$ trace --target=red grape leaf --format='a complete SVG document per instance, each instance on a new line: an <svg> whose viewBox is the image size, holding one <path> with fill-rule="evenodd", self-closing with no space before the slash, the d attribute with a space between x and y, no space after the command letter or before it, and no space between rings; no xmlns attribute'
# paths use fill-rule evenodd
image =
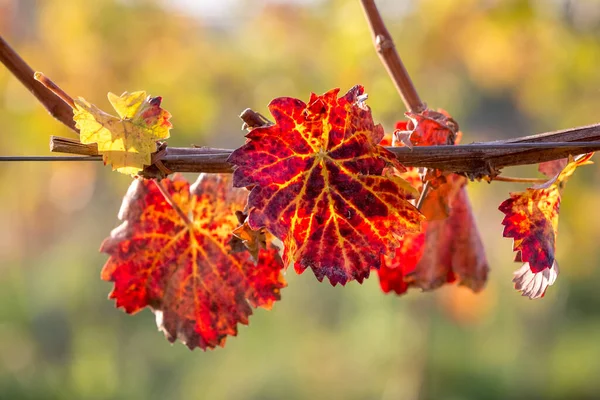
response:
<svg viewBox="0 0 600 400"><path fill-rule="evenodd" d="M510 193L510 198L506 200L500 205L499 210L506 214L502 222L505 226L503 236L514 239L513 251L519 251L524 262L529 262L533 272L538 272L549 267L554 261L555 238L557 231L558 217L560 202L560 194L557 185L552 185L546 189L528 189L524 192Z"/></svg>
<svg viewBox="0 0 600 400"><path fill-rule="evenodd" d="M267 243L272 241L270 237L267 241L267 233L264 228L254 230L249 227L249 225L245 218L240 220L241 225L231 232L232 236L229 243L233 252L240 252L247 251L252 255L253 260L257 261L259 250L267 248ZM238 217L242 214L238 211L237 213Z"/></svg>
<svg viewBox="0 0 600 400"><path fill-rule="evenodd" d="M427 109L421 113L408 112L405 114L410 120L396 122L392 143L393 146L400 146L404 145L409 147L417 146L453 145L458 143L462 135L455 120L444 110L439 109L435 111ZM422 182L429 182L429 191L426 197L434 197L438 201L429 201L421 209L427 220L447 218L449 211L448 200L452 197L450 193L444 193L445 190L452 189L453 185L444 185L448 173L440 170L419 168Z"/></svg>
<svg viewBox="0 0 600 400"><path fill-rule="evenodd" d="M420 210L426 217L428 221L441 220L445 219L450 215L451 209L449 202L456 197L459 191L463 191L464 186L468 183L465 177L455 174L448 174L438 177L436 180L437 187L429 190Z"/></svg>
<svg viewBox="0 0 600 400"><path fill-rule="evenodd" d="M402 121L396 124L395 138L402 142L411 146L453 145L455 144L458 132L458 124L450 116L447 112L441 109L437 111L427 109L420 113L408 112L405 115L411 120L406 122ZM411 144L407 144L405 137L409 140Z"/></svg>
<svg viewBox="0 0 600 400"><path fill-rule="evenodd" d="M148 305L156 315L157 324L171 342L179 339L191 349L198 347L203 349L223 346L227 335L237 335L237 323L247 324L251 310L250 305L269 309L275 301L280 299L280 289L286 285L281 273L282 263L275 247L260 251L256 266L248 252L232 253L229 245L230 233L239 224L234 212L243 207L248 193L244 189L231 189L229 176L202 174L192 187L183 177L176 175L172 180L166 179L161 183L176 204L191 221L189 226L167 202L154 181L134 180L125 197L118 217L123 221L102 244L101 250L111 256L102 270L102 279L114 282L114 288L110 296L128 313L135 313Z"/></svg>
<svg viewBox="0 0 600 400"><path fill-rule="evenodd" d="M387 287L399 294L404 293L408 287L417 287L423 290L433 290L446 283L457 281L476 292L484 288L489 268L480 236L478 232L465 188L466 179L452 173L447 184L455 187L450 193L449 205L450 209L449 216L445 219L422 222L422 236L406 235L402 238L402 245L397 248L393 258L385 258L385 264L379 271L380 284L385 293ZM405 240L410 241L407 246Z"/></svg>
<svg viewBox="0 0 600 400"><path fill-rule="evenodd" d="M522 291L524 296L535 298L543 297L547 287L553 284L558 274L558 265L555 259L555 252L561 194L562 189L567 180L574 172L577 167L591 163L589 160L594 153L590 153L574 159L570 158L568 164L558 173L544 184L529 188L524 192L516 192L510 193L510 198L506 200L499 206L499 210L505 214L502 223L505 227L503 233L504 237L513 238L513 250L517 252L516 261L524 263L523 267L516 271L514 280L516 289ZM546 171L555 171L557 163L553 166L547 163Z"/></svg>
<svg viewBox="0 0 600 400"><path fill-rule="evenodd" d="M413 273L422 256L425 249L425 232L417 232L415 233L408 233L403 236L400 245L391 256L382 255L382 264L378 272L379 280L382 291L386 293L393 291L400 295L406 292L413 282L406 277ZM422 222L422 228L424 231L427 222Z"/></svg>
<svg viewBox="0 0 600 400"><path fill-rule="evenodd" d="M422 168L412 167L404 167L400 170L396 170L393 166L391 169L393 173L399 176L411 185L414 189L414 193L411 193L407 196L404 197L409 200L418 198L419 193L422 188L423 183L420 171L421 173ZM385 134L379 144L381 146L402 146L393 140L393 135Z"/></svg>
<svg viewBox="0 0 600 400"><path fill-rule="evenodd" d="M422 180L429 181L430 189L420 209L428 220L422 224L422 231L418 234L407 234L401 239L402 245L397 248L393 257L383 257L384 264L379 271L380 284L384 292L394 291L398 294L402 294L410 287L417 287L426 290L434 289L446 283L451 283L457 280L477 293L484 287L489 269L479 233L477 229L465 188L466 178L458 175L414 168L409 168L399 175L414 184L419 190L423 191L423 182L415 180L414 175L425 175ZM449 145L458 142L461 136L456 123L444 110L435 111L427 110L422 114L406 113L410 120L397 122L392 145L406 145L407 136L413 142L409 145ZM399 132L406 135L404 139L398 137Z"/></svg>
<svg viewBox="0 0 600 400"><path fill-rule="evenodd" d="M162 98L146 96L145 90L131 93L126 92L119 96L109 92L108 99L120 117L116 117L106 113L82 98L75 99L74 118L76 126L80 131L80 139L83 144L97 143L98 151L103 157L104 162L120 172L134 176L146 166L151 164L151 154L156 151L158 140L167 139L172 126L169 120L171 114L160 107Z"/></svg>
<svg viewBox="0 0 600 400"><path fill-rule="evenodd" d="M398 237L407 232L418 230L422 215L401 195L415 191L408 183L391 173L390 166L403 170L393 154L377 144L383 137L383 127L374 124L369 108L362 102L365 98L363 86L357 86L338 99L339 88L319 96L312 94L308 104L294 98L276 98L268 106L275 120L275 125L256 128L247 134L247 143L232 153L228 161L235 165L234 187L252 186L248 202L250 228L257 229L264 226L284 243L284 263L293 262L298 274L310 267L319 281L327 276L333 285L355 279L360 282L369 275L370 267L379 268L381 253L390 253L398 244Z"/></svg>

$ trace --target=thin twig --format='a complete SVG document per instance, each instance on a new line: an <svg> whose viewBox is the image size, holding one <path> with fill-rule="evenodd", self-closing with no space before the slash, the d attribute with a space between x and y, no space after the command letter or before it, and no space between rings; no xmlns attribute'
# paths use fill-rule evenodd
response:
<svg viewBox="0 0 600 400"><path fill-rule="evenodd" d="M175 210L178 215L184 222L188 226L192 226L190 219L184 213L179 206L174 200L167 190L163 185L161 181L155 179L154 181L157 187L163 196L166 202Z"/></svg>
<svg viewBox="0 0 600 400"><path fill-rule="evenodd" d="M73 120L73 112L71 107L70 107L53 93L34 79L34 71L8 44L0 35L0 60L8 69L40 102L48 111L52 116L77 133L78 131Z"/></svg>
<svg viewBox="0 0 600 400"><path fill-rule="evenodd" d="M377 8L374 0L361 0L364 12L370 27L376 51L403 100L406 107L409 111L418 113L425 110L426 106L421 100L404 65L397 52L392 38L384 23L382 18Z"/></svg>
<svg viewBox="0 0 600 400"><path fill-rule="evenodd" d="M52 92L67 104L73 109L75 109L75 104L73 98L69 95L61 88L55 83L41 72L35 72L34 79L39 82Z"/></svg>
<svg viewBox="0 0 600 400"><path fill-rule="evenodd" d="M514 183L518 183L539 184L544 183L549 180L548 179L538 178L524 178L518 177L500 176L496 176L492 178L493 181L508 182Z"/></svg>
<svg viewBox="0 0 600 400"><path fill-rule="evenodd" d="M371 31L375 48L383 64L392 80L408 111L419 113L426 109L426 105L422 102L406 69L396 49L391 35L387 29L374 0L360 0ZM430 190L430 185L429 181L424 184L419 198L416 204L416 208L420 210Z"/></svg>

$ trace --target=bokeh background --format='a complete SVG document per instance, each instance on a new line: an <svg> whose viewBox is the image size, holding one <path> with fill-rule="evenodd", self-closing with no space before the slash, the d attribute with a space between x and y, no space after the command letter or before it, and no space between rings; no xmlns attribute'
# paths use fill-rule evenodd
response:
<svg viewBox="0 0 600 400"><path fill-rule="evenodd" d="M475 183L468 186L492 270L486 291L476 296L464 288L449 286L430 294L413 292L401 298L381 293L376 278L335 288L317 282L310 271L298 276L290 268L282 300L272 311L258 310L224 348L204 353L168 343L157 330L150 310L129 317L106 298L112 286L98 277L106 256L97 252L102 239L118 224L117 211L130 180L95 163L5 163L0 165L0 399L305 399L595 399L600 397L600 223L600 171L597 166L581 168L569 182L562 204L557 253L562 275L543 300L529 302L512 289L512 240L502 238L500 202L523 185L503 183ZM311 91L321 93L336 86L345 90L360 82L367 88L374 117L390 130L405 110L376 55L358 0L228 1L78 0L0 0L0 32L36 70L43 71L68 91L108 109L106 93L145 89L164 98L163 106L173 114L172 145L239 146L244 140L238 113L248 106L267 114L266 106L273 97L290 96L306 99ZM380 0L381 11L421 95L430 106L446 108L461 124L465 142L505 138L599 122L600 102L600 0ZM49 135L75 136L51 117L5 68L0 67L0 154L5 155L47 155ZM509 175L537 176L534 166L508 170Z"/></svg>

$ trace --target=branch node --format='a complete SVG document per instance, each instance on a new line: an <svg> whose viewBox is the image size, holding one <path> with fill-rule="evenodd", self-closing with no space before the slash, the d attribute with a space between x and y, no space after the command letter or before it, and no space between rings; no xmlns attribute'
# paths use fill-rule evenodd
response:
<svg viewBox="0 0 600 400"><path fill-rule="evenodd" d="M373 37L374 46L382 62L400 95L407 109L414 112L419 113L425 110L426 106L421 100L417 93L410 77L395 48L394 43L377 8L374 0L360 0Z"/></svg>
<svg viewBox="0 0 600 400"><path fill-rule="evenodd" d="M151 164L145 167L140 173L140 177L141 176L147 179L152 179L161 180L165 178L169 175L175 173L170 169L163 163L163 159L167 154L167 142L160 142L156 152L152 153Z"/></svg>
<svg viewBox="0 0 600 400"><path fill-rule="evenodd" d="M375 41L375 46L378 53L382 54L384 51L395 48L395 45L392 39L386 37L380 34L376 36Z"/></svg>

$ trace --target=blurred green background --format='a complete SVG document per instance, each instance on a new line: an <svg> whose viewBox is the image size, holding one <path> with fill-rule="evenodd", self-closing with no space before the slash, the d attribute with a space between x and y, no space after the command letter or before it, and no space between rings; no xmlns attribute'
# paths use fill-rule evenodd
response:
<svg viewBox="0 0 600 400"><path fill-rule="evenodd" d="M600 174L597 166L581 168L570 181L563 200L557 249L562 275L541 301L528 301L512 289L512 240L502 238L500 202L522 185L501 183L468 186L492 270L486 291L478 295L452 285L432 293L412 292L403 297L381 294L376 278L335 288L318 283L310 271L300 276L288 270L288 286L272 311L258 310L222 350L191 352L181 344L170 345L157 330L150 310L129 317L106 298L112 286L98 277L106 256L98 253L99 244L117 224L117 211L130 179L94 163L7 163L0 165L0 399L513 399L600 399L600 245ZM0 0L0 33L37 70L42 71L73 95L79 95L108 110L107 93L140 90L163 96L163 106L173 114L172 145L204 145L235 148L244 141L237 114L247 106L267 114L266 106L273 97L290 96L306 99L311 91L321 93L336 86L345 90L360 82L366 87L375 118L389 131L405 111L373 48L358 0L267 1L37 0ZM445 108L461 123L465 143L518 136L598 122L600 105L600 0L536 0L383 0L378 3L422 98L431 106ZM53 119L5 68L0 68L0 154L5 155L47 155L49 135L75 136ZM536 176L534 166L507 170L508 175Z"/></svg>

